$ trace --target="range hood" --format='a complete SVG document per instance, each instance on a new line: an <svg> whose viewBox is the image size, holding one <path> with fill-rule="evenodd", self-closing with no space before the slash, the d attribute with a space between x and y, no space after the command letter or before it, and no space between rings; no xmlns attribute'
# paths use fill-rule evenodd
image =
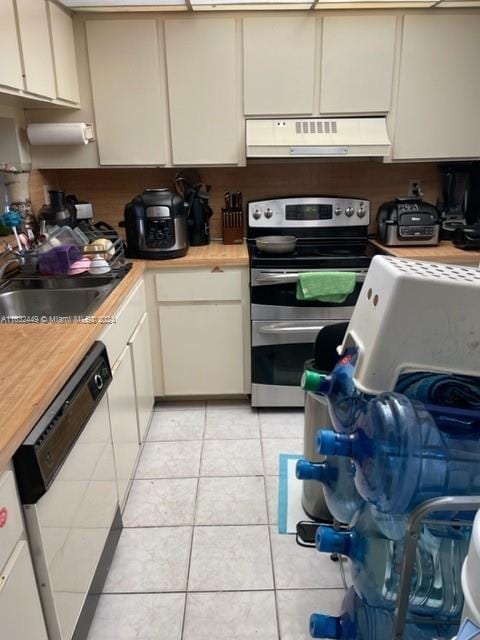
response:
<svg viewBox="0 0 480 640"><path fill-rule="evenodd" d="M355 118L316 118L246 119L246 158L331 157L382 157L390 155L391 143L388 136L385 117L359 117Z"/></svg>

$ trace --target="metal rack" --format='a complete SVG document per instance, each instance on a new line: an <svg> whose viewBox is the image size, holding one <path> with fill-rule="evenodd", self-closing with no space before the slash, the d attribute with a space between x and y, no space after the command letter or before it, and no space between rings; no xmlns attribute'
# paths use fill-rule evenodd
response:
<svg viewBox="0 0 480 640"><path fill-rule="evenodd" d="M420 504L413 510L408 519L400 581L395 613L392 640L402 640L407 620L410 592L416 555L416 550L422 524L433 524L446 525L454 523L455 525L473 527L473 521L459 520L451 521L428 519L428 514L437 511L456 511L460 512L471 511L480 509L480 496L452 496L431 499ZM417 617L410 622L420 623L432 622L435 618Z"/></svg>

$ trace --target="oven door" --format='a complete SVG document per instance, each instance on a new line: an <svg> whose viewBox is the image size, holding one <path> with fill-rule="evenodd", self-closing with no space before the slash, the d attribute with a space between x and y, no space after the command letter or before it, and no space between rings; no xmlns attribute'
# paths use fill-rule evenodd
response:
<svg viewBox="0 0 480 640"><path fill-rule="evenodd" d="M290 406L304 406L304 393L300 385L305 362L313 357L313 346L318 333L324 326L338 322L339 318L331 320L252 321L252 406L261 407Z"/></svg>
<svg viewBox="0 0 480 640"><path fill-rule="evenodd" d="M303 272L318 272L327 270L315 269L251 269L251 318L256 320L305 319L323 318L327 320L348 320L351 316L365 279L367 269L355 269L356 277L356 283L354 291L349 295L343 303L328 303L315 300L307 301L298 301L296 295L296 291L299 274ZM352 271L352 269L327 269L331 271Z"/></svg>

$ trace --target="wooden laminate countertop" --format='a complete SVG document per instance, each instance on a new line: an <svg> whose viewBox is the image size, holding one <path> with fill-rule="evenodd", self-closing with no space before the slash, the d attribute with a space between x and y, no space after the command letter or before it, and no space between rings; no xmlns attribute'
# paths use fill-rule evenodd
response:
<svg viewBox="0 0 480 640"><path fill-rule="evenodd" d="M106 325L94 321L87 324L76 323L66 324L55 323L41 324L0 324L0 473L14 453L71 375L95 340L99 337ZM248 266L248 251L246 243L231 246L216 242L205 246L190 248L186 256L177 259L144 261L134 259L132 269L96 311L94 318L104 318L114 314L133 287L142 276L145 269L200 267Z"/></svg>
<svg viewBox="0 0 480 640"><path fill-rule="evenodd" d="M175 268L229 266L247 266L249 262L248 253L248 249L246 243L239 244L225 245L220 242L212 242L208 245L190 247L186 256L180 258L160 260L151 260L145 261L147 269Z"/></svg>
<svg viewBox="0 0 480 640"><path fill-rule="evenodd" d="M144 261L136 261L131 270L96 311L93 322L86 324L77 323L65 324L56 323L40 324L0 324L0 472L71 375L90 347L107 326L97 320L114 314L126 296L142 276L145 268Z"/></svg>
<svg viewBox="0 0 480 640"><path fill-rule="evenodd" d="M456 248L450 241L443 241L437 246L389 247L382 244L376 240L371 239L370 242L381 249L389 255L402 258L407 258L417 260L455 264L470 265L478 267L480 263L480 251L466 251Z"/></svg>

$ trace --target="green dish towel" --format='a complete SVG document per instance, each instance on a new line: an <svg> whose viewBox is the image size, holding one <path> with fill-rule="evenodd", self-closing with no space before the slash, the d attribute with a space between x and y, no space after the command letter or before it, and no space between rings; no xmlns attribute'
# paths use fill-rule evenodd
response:
<svg viewBox="0 0 480 640"><path fill-rule="evenodd" d="M337 303L342 303L353 292L356 282L356 274L352 272L342 272L327 271L323 272L306 272L300 273L297 285L296 296L297 300L310 300L315 299L322 302Z"/></svg>

